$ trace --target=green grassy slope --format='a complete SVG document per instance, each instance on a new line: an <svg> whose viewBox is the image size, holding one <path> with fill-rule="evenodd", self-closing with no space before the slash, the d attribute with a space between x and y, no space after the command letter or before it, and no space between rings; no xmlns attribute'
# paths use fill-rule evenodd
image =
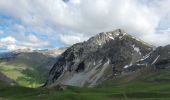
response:
<svg viewBox="0 0 170 100"><path fill-rule="evenodd" d="M55 62L56 61L55 59L48 56L44 55L40 53L32 52L34 53L22 53L18 55L14 58L6 59L0 59L0 71L10 78L14 80L20 84L21 85L27 87L38 87L42 85L46 80L48 75L48 73L50 69Z"/></svg>
<svg viewBox="0 0 170 100"><path fill-rule="evenodd" d="M0 97L4 99L11 100L170 100L170 76L170 71L168 70L160 70L162 71L158 71L151 73L153 74L148 74L135 80L120 84L115 84L113 80L108 81L99 86L95 88L81 88L77 87L67 86L66 87L64 91L58 91L58 87L57 86L49 88L33 88L17 87L1 86L0 84Z"/></svg>

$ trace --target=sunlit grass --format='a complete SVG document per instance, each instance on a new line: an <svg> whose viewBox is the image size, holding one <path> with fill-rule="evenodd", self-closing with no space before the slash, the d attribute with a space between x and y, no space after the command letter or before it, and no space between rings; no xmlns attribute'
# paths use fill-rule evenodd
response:
<svg viewBox="0 0 170 100"><path fill-rule="evenodd" d="M123 84L114 84L114 80L107 81L97 87L93 88L84 88L69 86L64 86L66 87L63 91L59 91L58 86L54 86L46 88L32 88L16 86L10 87L12 86L6 86L2 84L0 84L0 97L11 100L170 100L170 84L169 79L170 71L168 70L161 70L152 74L143 76L139 78ZM157 80L162 80L160 81Z"/></svg>
<svg viewBox="0 0 170 100"><path fill-rule="evenodd" d="M0 65L0 71L10 78L14 80L19 84L22 86L34 88L38 87L43 85L43 83L40 83L36 81L36 78L40 77L37 75L34 80L30 77L26 76L23 72L22 74L23 70L24 70L28 67L24 66L23 67L19 65L17 66L10 65L5 63L6 62L1 62Z"/></svg>

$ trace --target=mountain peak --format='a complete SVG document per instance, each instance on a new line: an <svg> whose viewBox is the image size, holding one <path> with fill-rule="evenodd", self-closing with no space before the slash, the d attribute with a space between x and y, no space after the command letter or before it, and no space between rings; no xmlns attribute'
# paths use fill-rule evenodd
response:
<svg viewBox="0 0 170 100"><path fill-rule="evenodd" d="M119 36L123 36L127 34L126 32L121 29L115 29L117 30L107 32L103 32L103 34L107 35L110 39L111 37L114 38L118 37Z"/></svg>
<svg viewBox="0 0 170 100"><path fill-rule="evenodd" d="M121 73L125 65L130 65L134 63L150 52L153 48L149 46L127 34L126 32L121 29L116 29L116 30L108 32L103 32L98 34L86 41L82 43L78 43L72 46L65 51L55 64L52 69L51 69L49 78L47 81L46 85L53 83L56 81L56 83L61 83L66 85L83 86L94 86L99 83L111 76L118 75Z"/></svg>
<svg viewBox="0 0 170 100"><path fill-rule="evenodd" d="M116 38L120 39L124 36L128 34L127 33L121 29L115 29L117 30L106 32L102 32L89 39L90 40L86 41L93 44L102 45L106 43L111 40L112 41L116 39Z"/></svg>

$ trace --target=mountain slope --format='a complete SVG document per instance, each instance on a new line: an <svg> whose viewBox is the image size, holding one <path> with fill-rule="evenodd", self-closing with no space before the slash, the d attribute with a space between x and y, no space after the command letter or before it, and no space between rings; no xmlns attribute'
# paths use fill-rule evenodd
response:
<svg viewBox="0 0 170 100"><path fill-rule="evenodd" d="M126 84L130 82L137 81L137 82L139 81L153 83L161 84L168 83L170 82L170 77L169 79L170 73L170 45L168 45L163 47L161 46L156 48L141 59L139 60L135 63L131 65L126 65L126 66L122 71L120 75L114 79L111 79L107 80L99 85L99 87L107 87L112 86L118 84Z"/></svg>
<svg viewBox="0 0 170 100"><path fill-rule="evenodd" d="M72 46L65 51L54 65L50 72L50 74L47 81L45 85L48 85L53 83L60 84L79 86L86 86L91 87L95 86L105 80L109 79L118 75L121 73L126 65L131 65L135 63L138 60L142 58L151 51L152 51L152 47L141 41L129 35L121 29L118 29L114 31L101 33L95 36L84 42L80 43L78 43Z"/></svg>
<svg viewBox="0 0 170 100"><path fill-rule="evenodd" d="M15 51L7 53L1 54L0 63L0 71L7 76L12 79L19 83L20 85L30 87L36 87L42 85L45 81L47 77L48 73L52 66L55 62L57 59L57 57L66 49L54 49L56 50L49 49L51 50L31 51Z"/></svg>
<svg viewBox="0 0 170 100"><path fill-rule="evenodd" d="M152 66L156 69L162 69L169 68L170 66L170 45L168 45L163 47L161 46L157 48L153 51L148 54L145 58L140 60L135 64L134 65L134 66L139 65L137 66L143 65L148 66Z"/></svg>
<svg viewBox="0 0 170 100"><path fill-rule="evenodd" d="M4 84L13 85L17 85L17 83L13 80L7 77L7 76L0 72L0 84Z"/></svg>
<svg viewBox="0 0 170 100"><path fill-rule="evenodd" d="M148 70L150 72L163 70L161 69L170 69L170 45L168 45L163 47L161 46L152 51L142 59L141 59L135 63L131 66L130 66L123 71L127 73L128 72L132 73L130 72L135 72L135 73L141 70L146 70L144 71Z"/></svg>

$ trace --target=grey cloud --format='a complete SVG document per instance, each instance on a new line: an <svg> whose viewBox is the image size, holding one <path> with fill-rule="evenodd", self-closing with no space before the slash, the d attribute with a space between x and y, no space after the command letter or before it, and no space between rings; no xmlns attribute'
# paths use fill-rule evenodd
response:
<svg viewBox="0 0 170 100"><path fill-rule="evenodd" d="M170 23L166 23L170 18L166 17L170 12L170 0L154 0L150 1L146 0L71 0L67 2L63 2L62 0L1 0L0 5L0 11L3 11L9 15L18 18L22 20L24 25L32 27L32 29L38 33L45 34L49 36L49 40L51 39L55 39L65 44L70 45L77 42L83 41L92 36L100 32L114 30L112 29L121 28L125 30L129 33L148 42L152 44L159 45L164 45L169 43L169 31L168 26ZM161 29L162 26L165 29ZM29 30L23 30L24 32Z"/></svg>

